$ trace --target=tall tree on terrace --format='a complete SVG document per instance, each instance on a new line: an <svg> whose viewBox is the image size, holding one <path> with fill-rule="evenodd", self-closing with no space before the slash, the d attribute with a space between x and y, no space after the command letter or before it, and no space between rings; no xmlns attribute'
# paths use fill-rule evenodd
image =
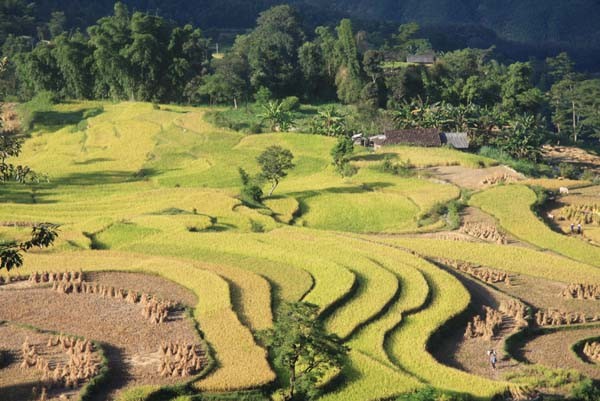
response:
<svg viewBox="0 0 600 401"><path fill-rule="evenodd" d="M362 89L361 69L357 47L352 28L351 20L347 19L343 19L337 29L338 38L337 47L340 62L336 77L336 82L338 97L343 103L353 103L358 100Z"/></svg>
<svg viewBox="0 0 600 401"><path fill-rule="evenodd" d="M271 196L278 185L281 179L287 176L287 172L294 167L293 161L294 156L289 150L277 145L274 145L269 147L258 156L257 161L261 168L261 177L265 180L271 183L271 188L268 196Z"/></svg>
<svg viewBox="0 0 600 401"><path fill-rule="evenodd" d="M280 309L273 329L266 331L262 335L268 346L272 349L277 361L287 372L289 376L289 385L283 396L285 400L313 400L318 393L318 382L329 372L342 367L348 350L337 336L327 333L319 316L319 308L315 305L304 303L286 303Z"/></svg>
<svg viewBox="0 0 600 401"><path fill-rule="evenodd" d="M279 97L294 93L297 87L301 74L298 61L298 50L304 41L304 34L302 30L299 15L295 9L288 5L280 5L261 13L257 21L257 27L248 37L247 56L251 71L251 82L254 88L266 87L274 94Z"/></svg>

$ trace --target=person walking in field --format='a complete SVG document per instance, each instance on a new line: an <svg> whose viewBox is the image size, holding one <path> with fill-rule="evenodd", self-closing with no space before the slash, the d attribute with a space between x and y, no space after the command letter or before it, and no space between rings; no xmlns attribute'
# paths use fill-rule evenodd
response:
<svg viewBox="0 0 600 401"><path fill-rule="evenodd" d="M582 227L580 223L577 226L577 234L582 234Z"/></svg>
<svg viewBox="0 0 600 401"><path fill-rule="evenodd" d="M488 353L490 364L493 370L496 370L497 359L497 355L495 350L491 349L488 352Z"/></svg>
<svg viewBox="0 0 600 401"><path fill-rule="evenodd" d="M570 231L572 235L574 232L574 225L572 222L570 225Z"/></svg>

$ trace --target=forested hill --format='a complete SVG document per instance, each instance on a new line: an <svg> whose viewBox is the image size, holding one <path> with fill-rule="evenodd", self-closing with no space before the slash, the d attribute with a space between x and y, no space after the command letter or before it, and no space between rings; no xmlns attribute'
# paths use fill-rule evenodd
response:
<svg viewBox="0 0 600 401"><path fill-rule="evenodd" d="M314 26L335 21L347 16L358 19L402 23L415 21L421 24L435 46L444 50L469 46L477 47L495 45L505 53L516 58L526 58L526 55L544 57L559 50L566 50L577 60L579 65L591 69L599 63L600 45L600 2L596 0L436 0L291 0L303 13L307 23ZM258 13L283 1L272 0L124 0L131 8L143 11L154 11L165 17L173 19L180 23L192 22L206 30L238 30L253 27ZM40 16L49 15L51 11L65 11L70 26L90 26L100 17L111 13L114 0L37 0L37 12Z"/></svg>

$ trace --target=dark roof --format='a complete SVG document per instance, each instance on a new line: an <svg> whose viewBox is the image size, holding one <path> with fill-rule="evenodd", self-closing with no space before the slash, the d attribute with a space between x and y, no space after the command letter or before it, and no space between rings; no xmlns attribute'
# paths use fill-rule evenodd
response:
<svg viewBox="0 0 600 401"><path fill-rule="evenodd" d="M447 144L457 149L469 149L470 140L467 133L452 132L454 133L442 133L441 136L442 143Z"/></svg>
<svg viewBox="0 0 600 401"><path fill-rule="evenodd" d="M376 145L382 146L395 145L412 145L430 147L437 147L441 146L440 131L434 128L428 129L415 128L413 129L386 131L383 136L376 137L373 141Z"/></svg>

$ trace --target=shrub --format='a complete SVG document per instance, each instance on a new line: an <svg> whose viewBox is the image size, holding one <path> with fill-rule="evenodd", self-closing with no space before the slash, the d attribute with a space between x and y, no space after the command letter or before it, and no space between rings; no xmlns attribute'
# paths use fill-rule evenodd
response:
<svg viewBox="0 0 600 401"><path fill-rule="evenodd" d="M42 91L35 95L29 102L25 103L19 107L19 113L22 127L26 130L32 129L36 118L36 114L42 112L50 111L57 100L54 93L47 91Z"/></svg>
<svg viewBox="0 0 600 401"><path fill-rule="evenodd" d="M263 129L263 127L262 123L258 122L250 122L248 128L244 130L246 133L251 134L257 134L262 133Z"/></svg>
<svg viewBox="0 0 600 401"><path fill-rule="evenodd" d="M404 394L397 398L396 401L463 401L470 400L468 396L464 395L445 393L438 390L432 387L426 387L411 393Z"/></svg>
<svg viewBox="0 0 600 401"><path fill-rule="evenodd" d="M579 170L573 165L569 163L560 163L558 167L560 176L564 178L572 179L576 179L579 174Z"/></svg>
<svg viewBox="0 0 600 401"><path fill-rule="evenodd" d="M386 155L381 166L381 172L391 174L403 177L409 177L415 175L414 169L414 165L408 160L405 161L401 160L398 162L394 163L392 157Z"/></svg>
<svg viewBox="0 0 600 401"><path fill-rule="evenodd" d="M589 379L584 379L581 383L574 387L571 393L572 398L577 401L600 401L600 386L596 385Z"/></svg>
<svg viewBox="0 0 600 401"><path fill-rule="evenodd" d="M92 118L97 116L103 113L104 111L104 107L102 106L98 107L97 107L89 109L84 111L83 116L84 119Z"/></svg>
<svg viewBox="0 0 600 401"><path fill-rule="evenodd" d="M539 164L523 159L514 159L509 154L504 151L494 147L484 146L479 150L479 155L493 159L494 159L503 164L505 164L526 175L537 177L544 176L552 177L553 172L551 167L543 164Z"/></svg>
<svg viewBox="0 0 600 401"><path fill-rule="evenodd" d="M264 87L260 87L257 91L254 97L255 97L255 101L260 105L264 105L266 104L273 99L273 96L271 92L268 88Z"/></svg>
<svg viewBox="0 0 600 401"><path fill-rule="evenodd" d="M263 233L265 230L264 225L261 223L254 220L250 220L251 227L250 227L252 232L257 233Z"/></svg>
<svg viewBox="0 0 600 401"><path fill-rule="evenodd" d="M288 111L289 112L298 110L300 106L300 101L298 97L294 96L291 96L287 97L281 101L281 106L284 111Z"/></svg>

